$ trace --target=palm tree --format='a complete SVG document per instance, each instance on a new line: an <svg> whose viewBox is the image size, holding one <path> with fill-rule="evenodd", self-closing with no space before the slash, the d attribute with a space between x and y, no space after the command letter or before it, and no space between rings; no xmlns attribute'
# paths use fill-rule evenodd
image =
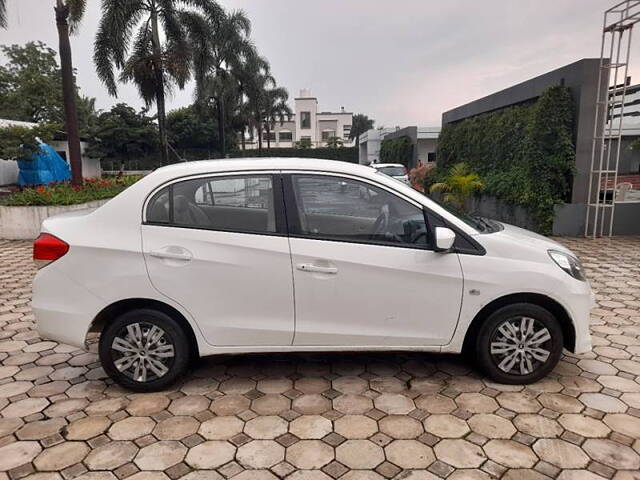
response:
<svg viewBox="0 0 640 480"><path fill-rule="evenodd" d="M291 108L288 106L287 101L289 96L287 90L282 87L274 87L264 92L262 106L264 125L267 136L267 148L270 149L270 134L277 121L279 121L281 125L285 121L285 117L290 120L292 113Z"/></svg>
<svg viewBox="0 0 640 480"><path fill-rule="evenodd" d="M186 38L187 34L185 26L180 19L190 11L177 7L191 7L208 17L214 17L220 15L221 7L213 0L102 0L102 15L94 45L94 60L99 78L104 82L110 94L116 97L117 93L116 79L114 69L121 71L120 82L134 81L141 97L147 106L155 103L157 110L162 165L168 163L168 141L167 136L165 98L175 84L182 89L190 76L190 51ZM131 55L127 56L131 48Z"/></svg>
<svg viewBox="0 0 640 480"><path fill-rule="evenodd" d="M355 146L358 147L359 145L359 139L362 134L373 128L374 124L374 119L369 119L367 115L361 114L357 114L353 116L351 129L350 132L350 140L355 140Z"/></svg>
<svg viewBox="0 0 640 480"><path fill-rule="evenodd" d="M217 112L221 155L226 157L226 132L228 102L235 100L242 95L238 78L244 62L257 54L254 45L250 42L251 23L244 11L238 10L229 13L221 11L216 15L203 16L191 14L184 14L183 21L189 28L189 41L192 52L196 83L196 101L203 103L212 103Z"/></svg>
<svg viewBox="0 0 640 480"><path fill-rule="evenodd" d="M6 0L0 0L0 28L6 29L7 27L7 23L6 4Z"/></svg>
<svg viewBox="0 0 640 480"><path fill-rule="evenodd" d="M82 185L82 166L80 140L76 101L76 91L71 49L69 35L75 32L84 13L86 6L86 0L56 0L55 13L59 42L59 52L60 56L66 131L69 148L71 172L73 185Z"/></svg>
<svg viewBox="0 0 640 480"><path fill-rule="evenodd" d="M430 193L443 192L443 202L451 205L460 211L464 211L464 205L467 199L476 192L482 189L484 186L480 179L479 175L470 171L465 163L456 163L446 175L442 182L434 183L430 188Z"/></svg>

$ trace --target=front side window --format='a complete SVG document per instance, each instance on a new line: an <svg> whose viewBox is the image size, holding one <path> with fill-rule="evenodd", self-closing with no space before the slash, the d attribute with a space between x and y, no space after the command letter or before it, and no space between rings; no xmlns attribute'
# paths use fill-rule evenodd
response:
<svg viewBox="0 0 640 480"><path fill-rule="evenodd" d="M323 141L327 141L331 138L335 137L336 135L335 131L329 130L324 130L322 133L322 139Z"/></svg>
<svg viewBox="0 0 640 480"><path fill-rule="evenodd" d="M272 178L268 175L215 177L187 180L170 185L154 195L147 207L147 223L217 230L256 233L276 233L276 226L273 196Z"/></svg>
<svg viewBox="0 0 640 480"><path fill-rule="evenodd" d="M292 183L298 211L299 226L297 234L319 239L426 248L429 244L429 234L422 209L385 190L363 182L341 177L313 175L292 175Z"/></svg>

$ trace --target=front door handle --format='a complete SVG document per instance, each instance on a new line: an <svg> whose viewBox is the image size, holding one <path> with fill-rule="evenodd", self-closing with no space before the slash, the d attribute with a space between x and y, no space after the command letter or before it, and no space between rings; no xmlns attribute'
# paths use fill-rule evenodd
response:
<svg viewBox="0 0 640 480"><path fill-rule="evenodd" d="M330 274L337 274L338 270L336 267L325 266L321 266L310 264L302 263L304 264L297 264L296 267L299 270L306 272L310 272Z"/></svg>
<svg viewBox="0 0 640 480"><path fill-rule="evenodd" d="M192 260L192 256L189 252L182 250L184 251L159 250L149 251L149 255L156 258L173 260L188 261Z"/></svg>

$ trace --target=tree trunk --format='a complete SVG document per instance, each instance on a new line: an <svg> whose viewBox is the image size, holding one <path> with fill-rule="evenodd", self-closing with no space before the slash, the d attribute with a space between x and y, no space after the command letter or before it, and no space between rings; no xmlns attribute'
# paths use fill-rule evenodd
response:
<svg viewBox="0 0 640 480"><path fill-rule="evenodd" d="M157 87L156 92L156 104L157 108L160 143L161 165L166 165L169 163L168 154L168 141L166 125L165 90L162 61L162 54L159 31L157 12L152 12L152 36L154 72Z"/></svg>
<svg viewBox="0 0 640 480"><path fill-rule="evenodd" d="M62 81L64 104L65 119L67 138L69 149L69 158L73 185L81 185L83 180L81 151L76 104L76 91L74 83L74 78L71 47L69 37L69 27L68 22L69 10L66 4L61 0L57 0L55 12L59 41L59 49L61 64Z"/></svg>
<svg viewBox="0 0 640 480"><path fill-rule="evenodd" d="M218 130L221 158L226 158L226 151L225 128L225 124L224 95L217 99L218 113Z"/></svg>
<svg viewBox="0 0 640 480"><path fill-rule="evenodd" d="M246 151L246 146L245 131L245 127L243 127L241 133L241 144L243 152L245 149Z"/></svg>
<svg viewBox="0 0 640 480"><path fill-rule="evenodd" d="M262 126L259 122L258 124L258 151L261 152L262 150Z"/></svg>
<svg viewBox="0 0 640 480"><path fill-rule="evenodd" d="M265 129L266 127L267 139L267 149L271 150L270 149L270 131L271 131L268 123L267 122Z"/></svg>

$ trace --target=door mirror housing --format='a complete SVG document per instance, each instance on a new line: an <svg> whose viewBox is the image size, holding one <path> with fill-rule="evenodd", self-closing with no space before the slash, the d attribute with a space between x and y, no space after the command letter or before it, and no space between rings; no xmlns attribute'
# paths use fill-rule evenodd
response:
<svg viewBox="0 0 640 480"><path fill-rule="evenodd" d="M435 251L440 252L447 252L451 250L455 241L456 235L454 231L448 228L444 227L435 227Z"/></svg>

